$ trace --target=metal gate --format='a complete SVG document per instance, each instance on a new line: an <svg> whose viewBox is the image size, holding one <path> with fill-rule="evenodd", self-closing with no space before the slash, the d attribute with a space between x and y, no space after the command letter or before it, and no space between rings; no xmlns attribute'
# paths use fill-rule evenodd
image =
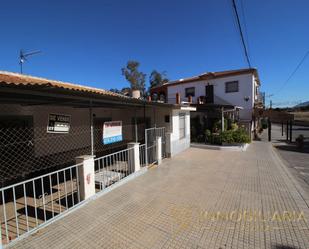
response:
<svg viewBox="0 0 309 249"><path fill-rule="evenodd" d="M166 156L166 142L165 131L165 127L160 127L158 128L153 128L145 129L145 135L146 155L146 165L152 164L157 162L157 156L156 149L157 151L156 144L156 137L161 137L161 140L162 158L165 158Z"/></svg>

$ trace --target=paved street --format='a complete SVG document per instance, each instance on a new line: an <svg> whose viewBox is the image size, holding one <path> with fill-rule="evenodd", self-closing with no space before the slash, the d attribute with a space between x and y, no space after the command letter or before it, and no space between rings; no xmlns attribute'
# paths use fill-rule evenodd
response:
<svg viewBox="0 0 309 249"><path fill-rule="evenodd" d="M309 209L306 194L301 188L295 178L280 161L271 144L267 142L254 142L246 152L217 151L192 148L171 159L166 159L159 167L150 169L147 173L127 183L105 195L95 200L11 247L12 248L135 248L214 248L218 249L233 248L272 248L276 249L293 248L309 248Z"/></svg>

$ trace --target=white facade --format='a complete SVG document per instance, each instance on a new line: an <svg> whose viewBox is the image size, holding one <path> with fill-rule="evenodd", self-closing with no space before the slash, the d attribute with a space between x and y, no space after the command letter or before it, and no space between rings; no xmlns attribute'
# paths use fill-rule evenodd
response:
<svg viewBox="0 0 309 249"><path fill-rule="evenodd" d="M190 111L178 110L173 110L172 113L172 117L171 121L172 131L171 133L167 133L167 137L166 141L170 144L167 144L167 153L171 156L173 156L185 150L190 147ZM180 114L184 115L185 119L185 136L183 137L180 136Z"/></svg>
<svg viewBox="0 0 309 249"><path fill-rule="evenodd" d="M234 106L241 107L240 113L240 120L248 121L252 119L252 113L254 104L257 100L258 96L257 95L258 85L256 77L252 73L242 74L233 76L216 78L207 80L200 80L192 82L186 82L182 83L170 84L167 89L167 97L168 103L176 103L176 93L180 94L181 101L189 101L185 94L186 88L195 87L195 95L192 99L193 103L197 103L197 99L201 96L205 96L205 87L208 85L214 85L214 104L232 105ZM238 92L234 92L226 93L225 88L225 83L233 81L238 81Z"/></svg>

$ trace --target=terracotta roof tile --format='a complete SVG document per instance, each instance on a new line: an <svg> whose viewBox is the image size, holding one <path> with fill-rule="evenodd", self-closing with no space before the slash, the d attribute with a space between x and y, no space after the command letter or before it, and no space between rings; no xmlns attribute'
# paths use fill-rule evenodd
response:
<svg viewBox="0 0 309 249"><path fill-rule="evenodd" d="M70 83L43 78L26 75L15 73L4 71L0 71L0 86L3 85L27 86L48 86L63 89L76 91L83 92L93 93L107 96L111 96L123 98L131 98L126 96L125 96L109 91L102 89L91 87Z"/></svg>

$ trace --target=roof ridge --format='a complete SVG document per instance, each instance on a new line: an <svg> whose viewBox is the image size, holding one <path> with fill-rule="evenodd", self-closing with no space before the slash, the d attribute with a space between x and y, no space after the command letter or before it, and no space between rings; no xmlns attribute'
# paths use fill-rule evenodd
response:
<svg viewBox="0 0 309 249"><path fill-rule="evenodd" d="M49 79L47 78L30 75L7 71L0 70L0 74L10 76L14 76L16 77L32 79L42 81L46 81L46 83L55 83L70 86L75 87L79 87L84 88L90 90L94 90L102 92L109 93L123 97L129 97L104 89L95 87L79 84L57 80Z"/></svg>

